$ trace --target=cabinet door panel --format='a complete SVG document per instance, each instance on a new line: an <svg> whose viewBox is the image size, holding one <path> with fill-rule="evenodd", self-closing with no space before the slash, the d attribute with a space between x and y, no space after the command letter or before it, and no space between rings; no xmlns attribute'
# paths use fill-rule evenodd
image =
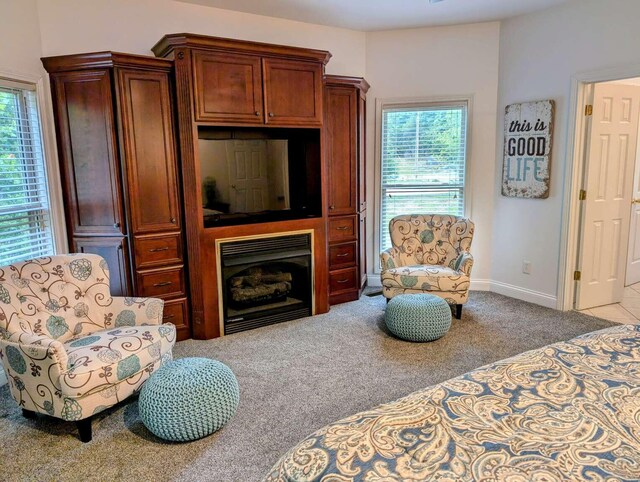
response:
<svg viewBox="0 0 640 482"><path fill-rule="evenodd" d="M118 69L116 73L118 82L118 89L124 159L124 164L126 168L129 208L131 216L131 231L136 234L180 229L180 217L175 144L170 92L168 73L123 69Z"/></svg>
<svg viewBox="0 0 640 482"><path fill-rule="evenodd" d="M262 74L260 57L193 51L194 80L195 88L195 120L205 122L219 122L263 124Z"/></svg>
<svg viewBox="0 0 640 482"><path fill-rule="evenodd" d="M130 296L131 292L129 280L129 270L126 238L122 237L95 237L93 238L77 238L73 240L73 249L75 252L95 254L103 257L106 261L109 268L110 292L112 296Z"/></svg>
<svg viewBox="0 0 640 482"><path fill-rule="evenodd" d="M329 215L337 215L354 214L358 211L357 188L357 124L357 98L355 89L333 87L329 87L326 94L327 98L327 111L325 115L327 151Z"/></svg>
<svg viewBox="0 0 640 482"><path fill-rule="evenodd" d="M264 59L265 101L266 122L281 125L316 126L322 125L322 65L318 63L286 60Z"/></svg>
<svg viewBox="0 0 640 482"><path fill-rule="evenodd" d="M119 182L120 174L118 166L112 97L109 72L104 70L56 74L51 76L52 82L61 171L67 209L66 213L70 239L75 235L114 235L123 233L122 221L123 215Z"/></svg>

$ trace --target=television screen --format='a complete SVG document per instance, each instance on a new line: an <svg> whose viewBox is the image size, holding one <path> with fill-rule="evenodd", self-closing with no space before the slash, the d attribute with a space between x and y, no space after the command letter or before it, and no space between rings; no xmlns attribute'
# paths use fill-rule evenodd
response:
<svg viewBox="0 0 640 482"><path fill-rule="evenodd" d="M319 185L316 189L319 167L319 143L284 135L274 138L275 132L261 138L234 134L229 138L199 139L199 155L201 168L202 202L205 227L307 217L320 215L319 202ZM317 148L318 153L311 155Z"/></svg>

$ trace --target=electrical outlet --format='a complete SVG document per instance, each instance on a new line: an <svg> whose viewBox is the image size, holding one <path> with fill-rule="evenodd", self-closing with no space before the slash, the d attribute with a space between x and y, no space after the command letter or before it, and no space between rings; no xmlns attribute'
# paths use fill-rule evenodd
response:
<svg viewBox="0 0 640 482"><path fill-rule="evenodd" d="M522 271L523 273L528 275L531 274L531 263L532 262L524 260L522 266Z"/></svg>

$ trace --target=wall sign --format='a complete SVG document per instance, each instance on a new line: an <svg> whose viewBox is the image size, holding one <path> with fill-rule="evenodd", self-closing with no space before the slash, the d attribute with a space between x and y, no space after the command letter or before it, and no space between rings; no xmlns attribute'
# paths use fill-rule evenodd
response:
<svg viewBox="0 0 640 482"><path fill-rule="evenodd" d="M522 103L508 105L505 110L504 156L503 167L502 195L510 197L529 198L547 198L549 194L551 152L555 104L553 100Z"/></svg>

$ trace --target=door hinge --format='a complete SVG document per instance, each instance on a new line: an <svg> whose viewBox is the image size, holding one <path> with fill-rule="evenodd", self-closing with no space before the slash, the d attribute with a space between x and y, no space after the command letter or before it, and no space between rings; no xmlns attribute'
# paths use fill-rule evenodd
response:
<svg viewBox="0 0 640 482"><path fill-rule="evenodd" d="M574 281L580 281L581 279L581 271L574 271L574 275L573 277Z"/></svg>
<svg viewBox="0 0 640 482"><path fill-rule="evenodd" d="M586 200L586 190L581 189L579 192L579 200L582 201Z"/></svg>
<svg viewBox="0 0 640 482"><path fill-rule="evenodd" d="M591 116L593 113L593 105L586 105L585 108L585 116Z"/></svg>

